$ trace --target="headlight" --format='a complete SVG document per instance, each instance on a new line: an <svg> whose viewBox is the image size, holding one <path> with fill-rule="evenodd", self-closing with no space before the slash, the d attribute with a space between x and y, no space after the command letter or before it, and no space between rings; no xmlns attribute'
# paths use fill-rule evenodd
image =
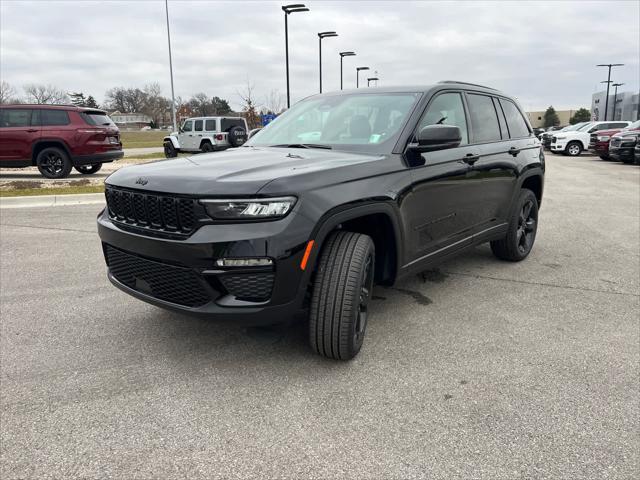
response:
<svg viewBox="0 0 640 480"><path fill-rule="evenodd" d="M565 136L556 136L557 141L558 140L562 140L568 138Z"/></svg>
<svg viewBox="0 0 640 480"><path fill-rule="evenodd" d="M597 136L597 140L600 141L606 141L610 140L610 136L604 135L602 136Z"/></svg>
<svg viewBox="0 0 640 480"><path fill-rule="evenodd" d="M242 220L261 219L271 219L283 217L291 210L296 201L296 197L282 197L278 198L250 199L205 199L200 201L204 206L209 216L215 219L225 220L238 219Z"/></svg>

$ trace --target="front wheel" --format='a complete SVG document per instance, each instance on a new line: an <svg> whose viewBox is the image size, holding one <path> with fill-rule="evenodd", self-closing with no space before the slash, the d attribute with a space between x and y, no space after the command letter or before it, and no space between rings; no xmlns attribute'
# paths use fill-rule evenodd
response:
<svg viewBox="0 0 640 480"><path fill-rule="evenodd" d="M582 145L578 142L571 142L566 146L565 151L565 153L570 156L579 156L582 151Z"/></svg>
<svg viewBox="0 0 640 480"><path fill-rule="evenodd" d="M312 348L321 355L331 359L346 360L354 358L361 349L369 316L369 305L372 295L375 260L375 248L372 239L366 235L340 230L329 237L321 254L317 273L314 281L310 307L309 326L309 337Z"/></svg>
<svg viewBox="0 0 640 480"><path fill-rule="evenodd" d="M164 149L164 153L166 158L173 158L177 157L177 151L173 145L174 144L170 141L166 141L163 145Z"/></svg>
<svg viewBox="0 0 640 480"><path fill-rule="evenodd" d="M59 148L53 147L43 149L37 156L36 161L37 168L43 176L50 179L60 179L68 176L72 168L72 164L66 152Z"/></svg>
<svg viewBox="0 0 640 480"><path fill-rule="evenodd" d="M81 165L73 167L80 173L83 174L93 174L97 172L101 169L102 165L102 163L95 163L97 164L85 165Z"/></svg>
<svg viewBox="0 0 640 480"><path fill-rule="evenodd" d="M502 239L490 243L492 251L497 258L509 261L520 261L526 258L529 254L533 246L536 237L538 221L538 203L535 194L530 190L526 189L522 189L518 198L515 210L510 218L506 236Z"/></svg>

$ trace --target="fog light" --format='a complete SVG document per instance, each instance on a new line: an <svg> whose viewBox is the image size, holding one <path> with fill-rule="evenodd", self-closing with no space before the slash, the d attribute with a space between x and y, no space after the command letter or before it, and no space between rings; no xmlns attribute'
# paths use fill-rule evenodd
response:
<svg viewBox="0 0 640 480"><path fill-rule="evenodd" d="M224 258L216 260L216 265L223 267L245 267L266 266L270 266L273 264L273 260L270 258Z"/></svg>

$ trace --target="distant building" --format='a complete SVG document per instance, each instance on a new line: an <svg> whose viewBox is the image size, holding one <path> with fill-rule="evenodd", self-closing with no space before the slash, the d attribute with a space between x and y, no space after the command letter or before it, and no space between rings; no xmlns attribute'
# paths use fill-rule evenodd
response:
<svg viewBox="0 0 640 480"><path fill-rule="evenodd" d="M544 127L544 117L545 111L526 112L528 116L530 122L533 128L537 128ZM577 109L571 110L556 110L556 114L557 114L560 121L559 125L565 126L570 124L570 119L575 113Z"/></svg>
<svg viewBox="0 0 640 480"><path fill-rule="evenodd" d="M614 96L613 89L610 89L608 107L607 120L623 120L634 121L640 118L638 115L639 101L639 96L638 92L618 92L616 98L614 107ZM606 91L593 93L591 111L593 120L604 120L604 113L606 102Z"/></svg>
<svg viewBox="0 0 640 480"><path fill-rule="evenodd" d="M152 118L147 115L139 113L122 113L118 111L114 111L116 112L110 113L110 117L117 126L121 128L140 128L148 126L152 123Z"/></svg>

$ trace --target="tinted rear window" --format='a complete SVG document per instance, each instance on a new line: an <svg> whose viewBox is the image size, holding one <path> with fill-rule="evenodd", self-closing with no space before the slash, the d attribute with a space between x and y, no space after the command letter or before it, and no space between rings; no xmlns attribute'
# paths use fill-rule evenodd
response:
<svg viewBox="0 0 640 480"><path fill-rule="evenodd" d="M109 126L114 125L113 121L111 120L109 116L103 113L99 112L82 112L81 115L86 122L91 125L100 126Z"/></svg>
<svg viewBox="0 0 640 480"><path fill-rule="evenodd" d="M495 141L501 140L500 130L496 111L491 97L483 95L472 94L468 94L468 103L472 126L473 134L473 142L477 143Z"/></svg>
<svg viewBox="0 0 640 480"><path fill-rule="evenodd" d="M63 110L49 110L41 109L40 114L41 126L55 126L68 125L70 122L69 117L67 112Z"/></svg>
<svg viewBox="0 0 640 480"><path fill-rule="evenodd" d="M0 127L6 127L4 128L15 127L25 127L31 125L31 116L32 110L28 109L0 109Z"/></svg>
<svg viewBox="0 0 640 480"><path fill-rule="evenodd" d="M227 131L231 128L235 126L239 126L243 128L245 128L245 124L243 120L241 119L237 119L223 118L221 121L222 127L221 125L221 130L223 131Z"/></svg>
<svg viewBox="0 0 640 480"><path fill-rule="evenodd" d="M216 131L216 120L211 120L206 120L205 123L205 130L208 131Z"/></svg>
<svg viewBox="0 0 640 480"><path fill-rule="evenodd" d="M529 136L530 133L527 125L522 115L514 103L504 99L499 99L505 115L509 131L511 138L520 138Z"/></svg>
<svg viewBox="0 0 640 480"><path fill-rule="evenodd" d="M194 130L197 131L202 131L203 129L203 120L196 120L194 124Z"/></svg>

